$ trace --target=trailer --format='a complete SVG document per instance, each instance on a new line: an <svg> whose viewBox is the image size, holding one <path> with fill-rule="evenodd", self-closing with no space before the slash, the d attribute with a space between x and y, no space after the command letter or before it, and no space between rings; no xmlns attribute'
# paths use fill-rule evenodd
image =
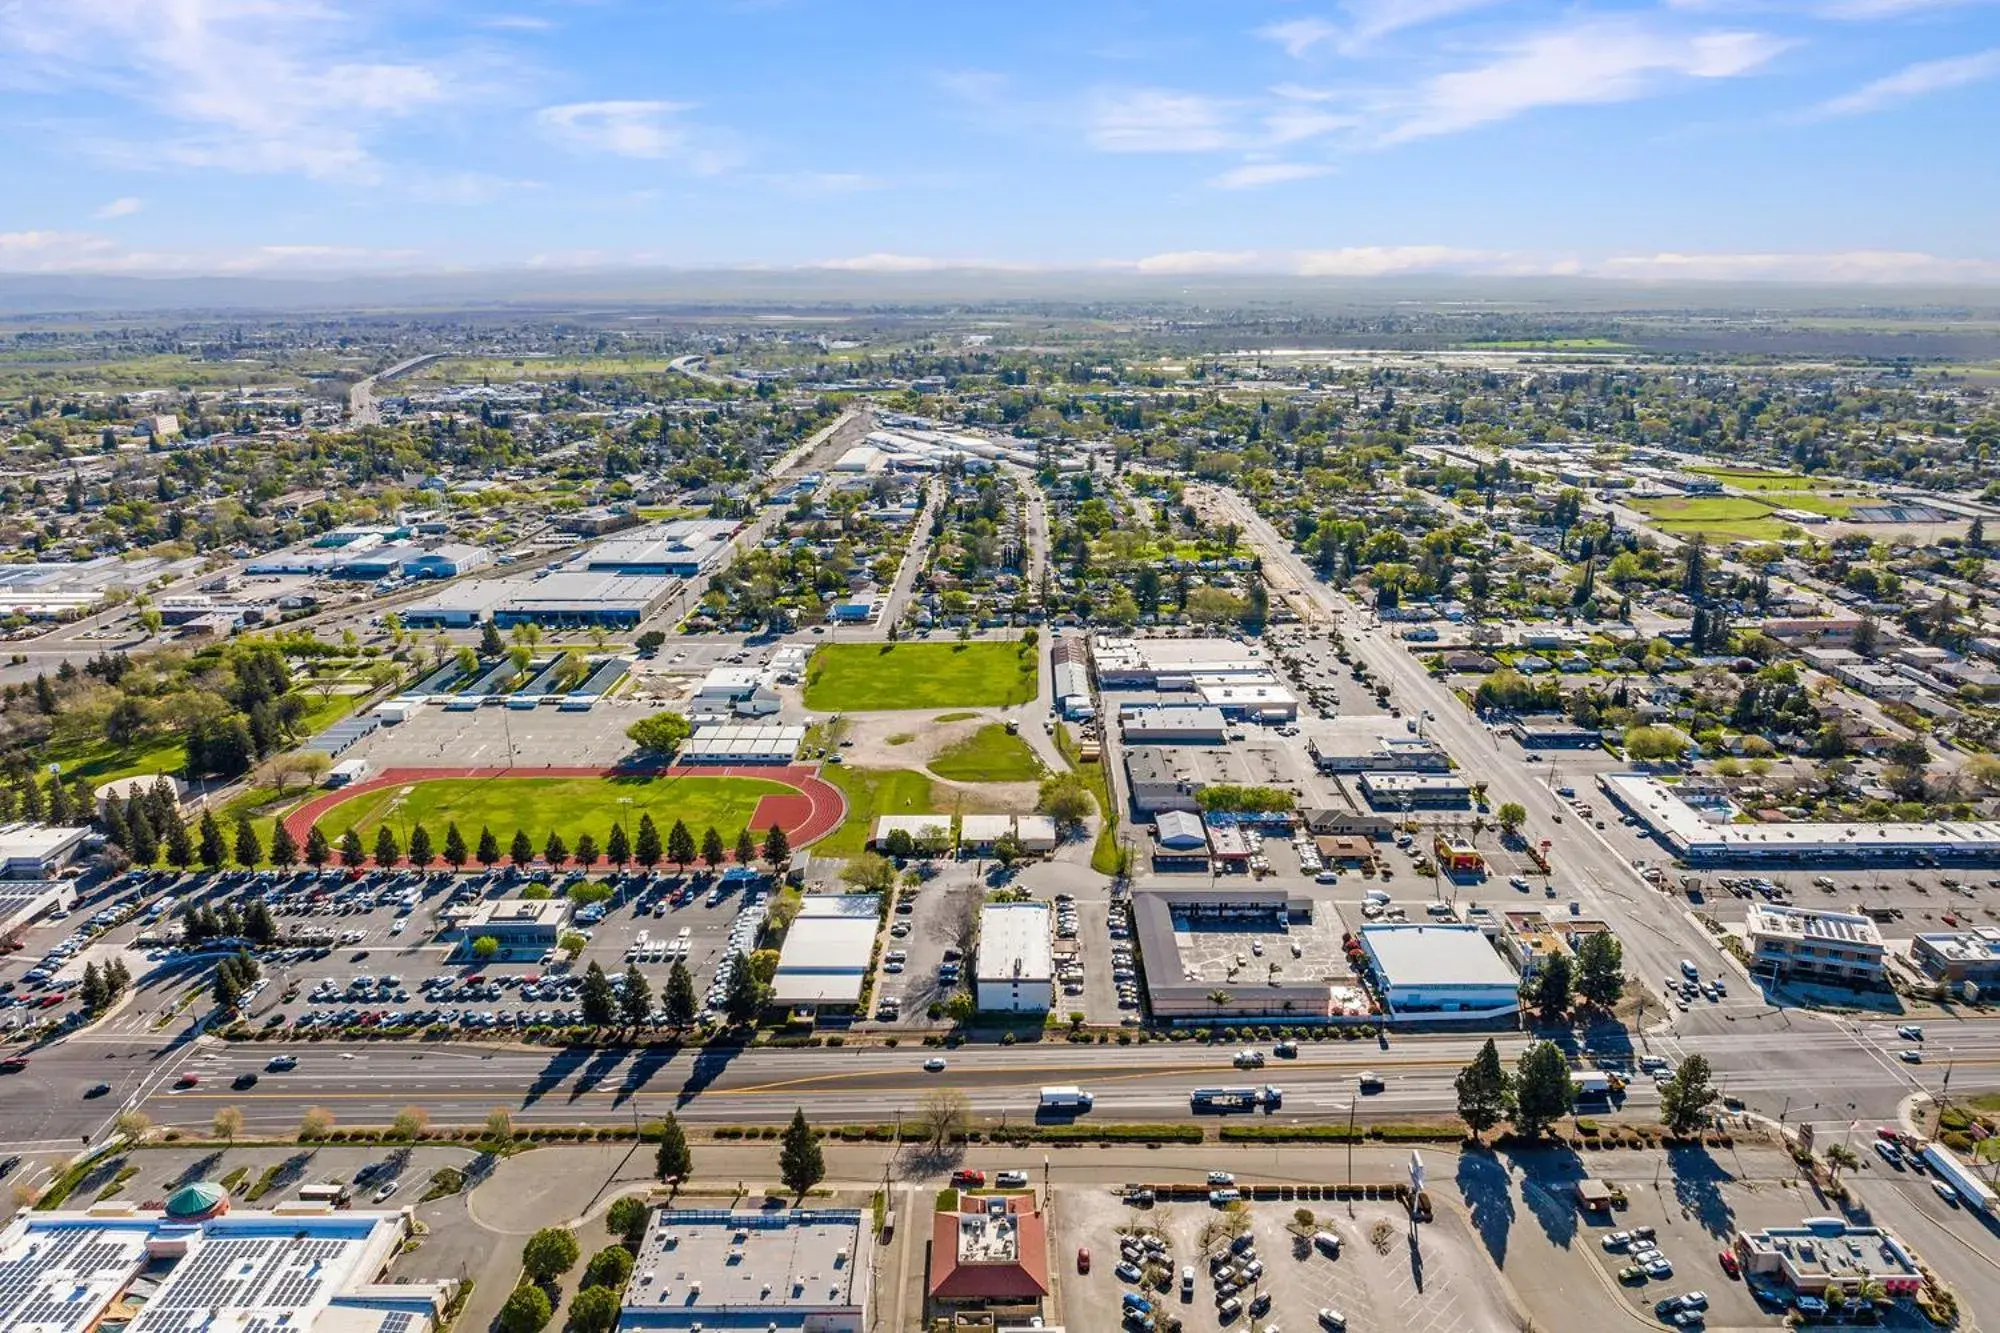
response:
<svg viewBox="0 0 2000 1333"><path fill-rule="evenodd" d="M1261 1087L1234 1087L1198 1088L1190 1092L1191 1110L1196 1113L1209 1112L1224 1114L1237 1111L1252 1111L1262 1108L1268 1112L1277 1110L1282 1104L1282 1090L1269 1084Z"/></svg>
<svg viewBox="0 0 2000 1333"><path fill-rule="evenodd" d="M1041 1110L1054 1112L1079 1113L1090 1110L1094 1103L1093 1095L1076 1086L1047 1086L1040 1090L1039 1106Z"/></svg>
<svg viewBox="0 0 2000 1333"><path fill-rule="evenodd" d="M1573 1094L1577 1099L1608 1098L1624 1090L1624 1081L1613 1074L1593 1071L1573 1071L1570 1077Z"/></svg>
<svg viewBox="0 0 2000 1333"><path fill-rule="evenodd" d="M1951 1186L1965 1205L1990 1216L1996 1212L1996 1196L1994 1191L1954 1154L1938 1143L1931 1143L1922 1148L1921 1157L1936 1173L1938 1178Z"/></svg>

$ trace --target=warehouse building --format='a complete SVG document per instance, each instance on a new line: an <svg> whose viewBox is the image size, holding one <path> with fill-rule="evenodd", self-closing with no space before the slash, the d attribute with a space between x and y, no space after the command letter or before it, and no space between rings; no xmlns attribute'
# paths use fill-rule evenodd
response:
<svg viewBox="0 0 2000 1333"><path fill-rule="evenodd" d="M476 626L515 592L520 585L512 581L492 579L474 579L454 584L401 609L399 613L405 626L412 629L434 629L469 628Z"/></svg>
<svg viewBox="0 0 2000 1333"><path fill-rule="evenodd" d="M403 576L415 579L444 579L455 578L489 566L493 559L491 551L483 547L462 543L442 543L423 549L405 559L399 568Z"/></svg>
<svg viewBox="0 0 2000 1333"><path fill-rule="evenodd" d="M56 878L59 872L78 857L92 832L86 827L54 826L35 823L14 823L0 828L0 880L43 880Z"/></svg>
<svg viewBox="0 0 2000 1333"><path fill-rule="evenodd" d="M1221 709L1208 705L1171 704L1151 706L1122 705L1119 711L1121 734L1126 744L1221 744L1226 738L1227 724Z"/></svg>
<svg viewBox="0 0 2000 1333"><path fill-rule="evenodd" d="M1384 720L1373 717L1335 718L1329 723L1315 722L1307 742L1308 752L1319 772L1331 775L1371 772L1404 772L1441 773L1450 771L1450 759L1444 750L1426 738L1402 732L1389 733Z"/></svg>
<svg viewBox="0 0 2000 1333"><path fill-rule="evenodd" d="M386 1281L387 1272L413 1230L410 1211L335 1211L328 1205L288 1205L268 1211L231 1211L227 1191L216 1184L185 1185L154 1209L113 1202L84 1210L18 1213L0 1234L0 1328L27 1333L72 1333L116 1328L128 1333L431 1333L458 1286L454 1281Z"/></svg>
<svg viewBox="0 0 2000 1333"><path fill-rule="evenodd" d="M515 584L516 591L495 609L492 620L502 628L531 622L546 627L635 627L663 608L680 584L670 577L651 575L628 575L590 571L562 571L536 581Z"/></svg>
<svg viewBox="0 0 2000 1333"><path fill-rule="evenodd" d="M1226 638L1140 639L1097 634L1090 644L1100 686L1107 689L1147 689L1165 692L1196 690L1201 683L1276 683L1277 677L1274 659L1262 647Z"/></svg>
<svg viewBox="0 0 2000 1333"><path fill-rule="evenodd" d="M853 1009L859 1002L880 923L881 897L875 894L806 894L786 937L772 985L771 1002L790 1007Z"/></svg>
<svg viewBox="0 0 2000 1333"><path fill-rule="evenodd" d="M1810 910L1752 900L1747 907L1746 934L1752 954L1752 972L1775 981L1789 980L1867 988L1885 985L1885 947L1878 928L1870 917L1856 913Z"/></svg>
<svg viewBox="0 0 2000 1333"><path fill-rule="evenodd" d="M1216 709L1227 717L1269 724L1295 720L1299 711L1299 699L1289 688L1273 679L1269 681L1198 681L1196 692L1205 705Z"/></svg>
<svg viewBox="0 0 2000 1333"><path fill-rule="evenodd" d="M1151 817L1167 811L1195 811L1199 809L1198 795L1203 784L1171 751L1155 747L1126 748L1123 758L1132 808L1142 817Z"/></svg>
<svg viewBox="0 0 2000 1333"><path fill-rule="evenodd" d="M1471 787L1464 779L1447 774L1425 773L1384 773L1366 772L1356 779L1357 789L1369 805L1379 810L1422 809L1464 809L1471 803Z"/></svg>
<svg viewBox="0 0 2000 1333"><path fill-rule="evenodd" d="M1398 1018L1488 1019L1514 1014L1519 1008L1519 978L1477 925L1398 924L1365 924L1358 935L1372 977L1388 1011Z"/></svg>
<svg viewBox="0 0 2000 1333"><path fill-rule="evenodd" d="M977 1007L982 1012L1046 1012L1054 1007L1054 968L1050 906L1044 902L993 903L982 907L974 984Z"/></svg>
<svg viewBox="0 0 2000 1333"><path fill-rule="evenodd" d="M621 1330L756 1330L760 1333L863 1333L869 1326L874 1229L853 1209L736 1210L660 1208L653 1212L625 1291L617 1327Z"/></svg>
<svg viewBox="0 0 2000 1333"><path fill-rule="evenodd" d="M691 578L709 570L727 551L738 525L730 520L679 520L634 529L596 544L585 556L584 569L594 572Z"/></svg>

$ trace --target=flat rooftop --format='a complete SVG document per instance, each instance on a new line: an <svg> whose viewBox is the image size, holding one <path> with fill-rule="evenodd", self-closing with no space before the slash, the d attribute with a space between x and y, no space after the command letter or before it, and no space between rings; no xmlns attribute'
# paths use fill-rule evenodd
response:
<svg viewBox="0 0 2000 1333"><path fill-rule="evenodd" d="M981 911L976 978L980 981L1046 980L1054 976L1051 936L1051 910L1045 902L987 904Z"/></svg>
<svg viewBox="0 0 2000 1333"><path fill-rule="evenodd" d="M1519 979L1511 966L1493 947L1480 927L1472 925L1440 925L1424 923L1363 925L1359 938L1385 981L1391 987L1454 986L1515 986Z"/></svg>
<svg viewBox="0 0 2000 1333"><path fill-rule="evenodd" d="M655 1213L641 1246L626 1290L620 1327L802 1329L807 1316L818 1311L864 1307L868 1296L871 1239L861 1211L844 1209L752 1210L661 1209Z"/></svg>
<svg viewBox="0 0 2000 1333"><path fill-rule="evenodd" d="M2000 855L2000 821L1934 821L1899 823L1829 823L1795 822L1764 824L1717 823L1706 818L1660 780L1644 773L1606 774L1601 780L1616 800L1658 834L1685 851L1713 856L1734 853L1763 856L1824 854L1862 856L1930 850L1949 855Z"/></svg>
<svg viewBox="0 0 2000 1333"><path fill-rule="evenodd" d="M1816 911L1752 901L1747 907L1746 926L1752 935L1778 936L1800 941L1817 941L1878 950L1884 946L1877 924L1866 915L1838 912Z"/></svg>
<svg viewBox="0 0 2000 1333"><path fill-rule="evenodd" d="M852 1004L858 1001L879 927L880 899L874 894L806 894L786 937L772 987L772 1000L782 1004Z"/></svg>
<svg viewBox="0 0 2000 1333"><path fill-rule="evenodd" d="M1916 936L1940 957L1953 962L1977 963L2000 960L2000 928L1981 927L1972 930L1952 932L1925 932Z"/></svg>

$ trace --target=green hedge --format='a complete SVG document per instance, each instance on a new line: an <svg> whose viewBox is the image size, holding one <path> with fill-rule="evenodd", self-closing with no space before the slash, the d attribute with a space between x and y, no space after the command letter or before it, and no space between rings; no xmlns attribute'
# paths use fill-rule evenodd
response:
<svg viewBox="0 0 2000 1333"><path fill-rule="evenodd" d="M987 1131L985 1137L990 1141L1004 1143L1050 1142L1193 1143L1203 1142L1205 1135L1202 1126L1189 1124L1120 1124L1086 1125L1062 1124L1056 1125L1011 1126Z"/></svg>

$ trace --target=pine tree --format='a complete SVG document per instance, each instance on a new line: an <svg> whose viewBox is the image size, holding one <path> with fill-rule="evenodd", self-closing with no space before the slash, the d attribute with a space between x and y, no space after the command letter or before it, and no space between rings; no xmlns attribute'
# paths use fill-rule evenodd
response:
<svg viewBox="0 0 2000 1333"><path fill-rule="evenodd" d="M388 868L394 866L401 858L401 848L393 830L385 823L379 827L374 842L373 854L375 863L379 868Z"/></svg>
<svg viewBox="0 0 2000 1333"><path fill-rule="evenodd" d="M719 831L713 826L708 826L703 835L701 845L701 857L710 869L719 869L728 857L727 848Z"/></svg>
<svg viewBox="0 0 2000 1333"><path fill-rule="evenodd" d="M593 835L585 831L578 837L574 853L577 864L585 870L593 869L600 856L600 849Z"/></svg>
<svg viewBox="0 0 2000 1333"><path fill-rule="evenodd" d="M650 871L660 862L663 851L662 841L657 827L649 814L642 814L633 849L634 859L643 867Z"/></svg>
<svg viewBox="0 0 2000 1333"><path fill-rule="evenodd" d="M749 829L746 827L740 830L735 846L735 860L739 866L749 868L757 858L757 845Z"/></svg>
<svg viewBox="0 0 2000 1333"><path fill-rule="evenodd" d="M275 938L277 933L276 924L267 905L260 900L253 900L245 910L242 925L244 936L256 944L269 945Z"/></svg>
<svg viewBox="0 0 2000 1333"><path fill-rule="evenodd" d="M482 865L489 869L501 859L497 838L488 827L482 826L478 840L475 858Z"/></svg>
<svg viewBox="0 0 2000 1333"><path fill-rule="evenodd" d="M239 865L245 868L254 868L263 861L263 848L254 828L247 816L238 815L234 832L234 858Z"/></svg>
<svg viewBox="0 0 2000 1333"><path fill-rule="evenodd" d="M1561 954L1553 954L1545 958L1534 980L1536 1002L1545 1020L1553 1021L1563 1016L1569 1008L1573 993L1574 969L1568 956Z"/></svg>
<svg viewBox="0 0 2000 1333"><path fill-rule="evenodd" d="M535 860L535 851L529 835L523 830L517 830L513 836L510 847L510 858L516 867L525 868Z"/></svg>
<svg viewBox="0 0 2000 1333"><path fill-rule="evenodd" d="M667 991L665 1000L668 1026L684 1029L695 1021L694 974L688 971L687 964L676 958L672 967L667 970Z"/></svg>
<svg viewBox="0 0 2000 1333"><path fill-rule="evenodd" d="M543 859L554 869L560 869L569 859L569 848L559 833L552 830L545 841L543 849Z"/></svg>
<svg viewBox="0 0 2000 1333"><path fill-rule="evenodd" d="M741 951L733 955L730 981L726 989L724 1008L731 1022L740 1025L753 1022L762 1006L762 995L747 958Z"/></svg>
<svg viewBox="0 0 2000 1333"><path fill-rule="evenodd" d="M614 825L608 835L606 852L608 861L615 867L621 869L633 858L630 844L623 825Z"/></svg>
<svg viewBox="0 0 2000 1333"><path fill-rule="evenodd" d="M1476 1139L1506 1116L1509 1090L1508 1082L1495 1041L1489 1038L1471 1063L1462 1070L1455 1080L1459 1113Z"/></svg>
<svg viewBox="0 0 2000 1333"><path fill-rule="evenodd" d="M443 851L443 860L456 872L462 869L468 858L468 850L464 839L455 822L448 822Z"/></svg>
<svg viewBox="0 0 2000 1333"><path fill-rule="evenodd" d="M437 857L427 830L422 824L417 824L411 832L407 856L410 865L420 870L427 870Z"/></svg>
<svg viewBox="0 0 2000 1333"><path fill-rule="evenodd" d="M227 857L227 846L219 824L212 811L204 811L199 823L198 857L204 868L211 872L219 870Z"/></svg>
<svg viewBox="0 0 2000 1333"><path fill-rule="evenodd" d="M580 989L580 1007L584 1023L593 1027L606 1027L614 1022L614 995L608 979L599 965L594 961L589 964Z"/></svg>
<svg viewBox="0 0 2000 1333"><path fill-rule="evenodd" d="M96 965L92 963L87 963L82 979L80 996L82 1007L87 1014L95 1014L105 1007L107 998L105 982Z"/></svg>
<svg viewBox="0 0 2000 1333"><path fill-rule="evenodd" d="M683 820L676 819L669 833L666 845L667 858L675 863L680 872L684 874L687 866L695 860L698 854L694 837Z"/></svg>
<svg viewBox="0 0 2000 1333"><path fill-rule="evenodd" d="M662 1124L662 1132L656 1155L656 1177L661 1180L683 1181L692 1174L692 1157L685 1133L674 1114L669 1111Z"/></svg>
<svg viewBox="0 0 2000 1333"><path fill-rule="evenodd" d="M652 998L650 986L635 965L628 965L624 978L624 986L619 996L620 1010L627 1026L635 1029L646 1020L652 1009Z"/></svg>
<svg viewBox="0 0 2000 1333"><path fill-rule="evenodd" d="M298 862L299 856L299 849L296 842L283 820L279 820L274 826L271 849L271 862L281 868L289 868Z"/></svg>
<svg viewBox="0 0 2000 1333"><path fill-rule="evenodd" d="M196 855L194 841L185 820L175 814L168 824L166 853L168 862L179 870L186 871L194 861Z"/></svg>
<svg viewBox="0 0 2000 1333"><path fill-rule="evenodd" d="M1552 1042L1540 1041L1529 1046L1519 1057L1514 1082L1514 1124L1528 1138L1538 1137L1574 1108L1574 1094L1568 1061L1562 1050Z"/></svg>
<svg viewBox="0 0 2000 1333"><path fill-rule="evenodd" d="M1708 1119L1708 1109L1719 1096L1710 1084L1711 1069L1706 1057L1697 1054L1684 1057L1670 1079L1660 1089L1660 1112L1663 1125L1673 1135L1685 1137L1699 1130Z"/></svg>
<svg viewBox="0 0 2000 1333"><path fill-rule="evenodd" d="M136 802L128 806L128 828L130 840L127 850L136 865L149 866L157 862L159 855L158 842L150 820L142 807L137 806Z"/></svg>
<svg viewBox="0 0 2000 1333"><path fill-rule="evenodd" d="M1622 946L1616 937L1605 931L1598 931L1584 937L1577 951L1577 991L1590 1004L1607 1011L1613 1009L1621 997L1624 985L1622 966Z"/></svg>
<svg viewBox="0 0 2000 1333"><path fill-rule="evenodd" d="M114 796L106 799L104 813L101 822L107 842L130 852L130 831L124 815L122 803Z"/></svg>
<svg viewBox="0 0 2000 1333"><path fill-rule="evenodd" d="M794 1116L781 1138L779 1165L781 1181L798 1196L802 1196L824 1179L824 1161L820 1146L801 1109L797 1108Z"/></svg>
<svg viewBox="0 0 2000 1333"><path fill-rule="evenodd" d="M332 849L324 833L316 823L309 828L305 850L305 859L308 864L316 868L323 868L332 858Z"/></svg>
<svg viewBox="0 0 2000 1333"><path fill-rule="evenodd" d="M348 867L360 866L366 858L366 851L357 830L350 827L342 836L339 847L342 864Z"/></svg>
<svg viewBox="0 0 2000 1333"><path fill-rule="evenodd" d="M762 850L763 859L775 869L779 868L790 856L790 846L788 836L781 825L774 823L766 835Z"/></svg>

